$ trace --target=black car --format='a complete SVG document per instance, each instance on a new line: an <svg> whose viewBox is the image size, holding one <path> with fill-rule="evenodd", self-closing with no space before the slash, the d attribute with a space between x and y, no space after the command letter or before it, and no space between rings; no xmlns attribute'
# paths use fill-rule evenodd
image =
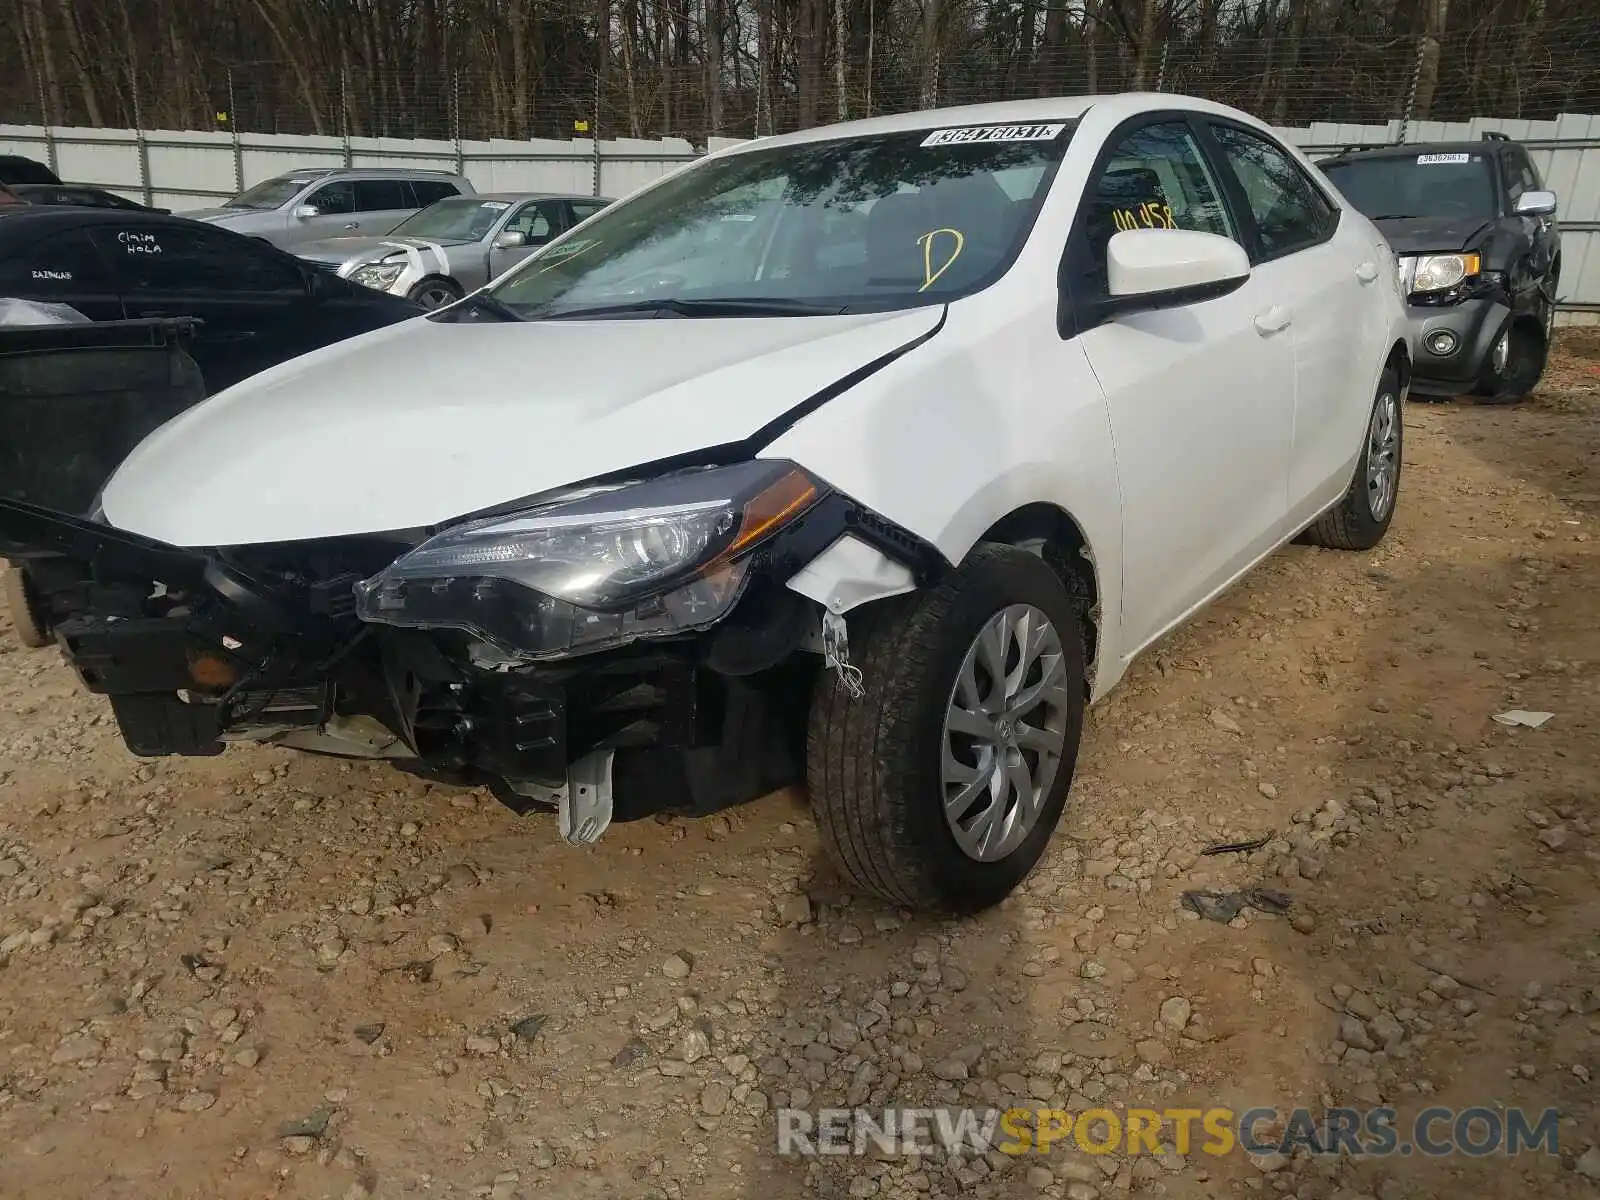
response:
<svg viewBox="0 0 1600 1200"><path fill-rule="evenodd" d="M1535 389L1544 371L1553 323L1561 264L1556 194L1545 189L1526 148L1498 134L1476 141L1399 145L1342 153L1317 164L1343 195L1378 226L1396 252L1403 289L1407 295L1413 332L1413 394L1443 396L1470 394L1490 403L1514 403Z"/></svg>
<svg viewBox="0 0 1600 1200"><path fill-rule="evenodd" d="M168 213L169 209L147 206L93 185L53 183L17 183L9 185L9 191L27 204L100 208L137 212Z"/></svg>
<svg viewBox="0 0 1600 1200"><path fill-rule="evenodd" d="M9 184L60 184L60 179L50 167L33 159L18 155L0 155L0 183Z"/></svg>
<svg viewBox="0 0 1600 1200"><path fill-rule="evenodd" d="M0 209L0 296L66 304L94 321L191 316L201 322L191 351L212 394L268 367L326 345L419 315L423 310L410 301L343 281L258 240L173 216L105 209L22 205Z"/></svg>

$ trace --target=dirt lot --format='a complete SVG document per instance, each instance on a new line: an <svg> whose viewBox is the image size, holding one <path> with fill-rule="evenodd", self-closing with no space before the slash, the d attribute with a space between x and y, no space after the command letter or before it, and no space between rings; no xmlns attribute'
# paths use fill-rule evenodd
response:
<svg viewBox="0 0 1600 1200"><path fill-rule="evenodd" d="M1296 1200L1594 1196L1600 1192L1600 805L1599 530L1600 336L1569 334L1541 395L1517 409L1412 404L1400 514L1390 539L1370 557L1292 548L1142 663L1091 722L1071 807L1048 858L1020 896L980 920L935 923L847 897L821 857L801 797L779 795L720 819L620 826L586 852L559 845L551 818L516 818L483 795L428 787L378 769L250 749L214 760L141 762L126 754L102 703L82 693L53 651L22 651L0 615L0 1189L4 1197L654 1197L1255 1196ZM1371 1105L1562 1109L1558 1156L1344 1159L1087 1155L786 1159L775 1154L774 1106L989 1104L1031 1095L1033 1102L1080 1108ZM1289 913L1204 922L1180 905L1183 889L1256 885L1290 893ZM1514 707L1555 713L1541 729L1504 727L1489 718ZM1201 856L1208 844L1270 836L1255 853Z"/></svg>

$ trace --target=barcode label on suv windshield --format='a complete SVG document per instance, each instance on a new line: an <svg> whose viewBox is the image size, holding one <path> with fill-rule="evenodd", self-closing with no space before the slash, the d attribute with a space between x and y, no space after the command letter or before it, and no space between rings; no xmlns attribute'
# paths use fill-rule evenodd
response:
<svg viewBox="0 0 1600 1200"><path fill-rule="evenodd" d="M1444 164L1459 164L1471 162L1471 155L1464 153L1433 153L1419 155L1416 160L1419 165Z"/></svg>

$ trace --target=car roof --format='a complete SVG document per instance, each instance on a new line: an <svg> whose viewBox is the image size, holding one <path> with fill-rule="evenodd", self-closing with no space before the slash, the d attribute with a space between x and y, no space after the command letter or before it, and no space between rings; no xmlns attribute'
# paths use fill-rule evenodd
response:
<svg viewBox="0 0 1600 1200"><path fill-rule="evenodd" d="M589 194L538 192L520 192L503 191L499 192L477 193L473 195L458 197L462 199L497 201L516 201L550 199L579 200L592 200L609 202L608 198L595 196Z"/></svg>
<svg viewBox="0 0 1600 1200"><path fill-rule="evenodd" d="M76 183L68 182L54 183L37 182L33 183L12 183L8 185L13 191L26 192L35 192L69 190L89 191L110 194L104 185L88 183Z"/></svg>
<svg viewBox="0 0 1600 1200"><path fill-rule="evenodd" d="M705 157L721 157L780 145L796 145L840 139L974 125L1067 122L1082 120L1091 110L1104 111L1113 121L1151 111L1179 110L1213 114L1267 130L1268 126L1248 113L1204 98L1166 92L1126 92L1002 101L914 111L813 127L805 130L743 142L719 150Z"/></svg>
<svg viewBox="0 0 1600 1200"><path fill-rule="evenodd" d="M334 175L388 175L406 177L437 177L455 180L463 177L453 172L439 169L353 166L349 167L311 167L286 170L270 178L280 179L301 175L308 178Z"/></svg>
<svg viewBox="0 0 1600 1200"><path fill-rule="evenodd" d="M1450 153L1492 153L1495 149L1516 143L1493 139L1483 140L1464 140L1418 143L1407 143L1374 147L1370 149L1354 149L1322 159L1318 165L1324 167L1336 163L1390 159L1409 158L1421 154Z"/></svg>
<svg viewBox="0 0 1600 1200"><path fill-rule="evenodd" d="M123 224L132 223L171 228L193 228L197 223L174 215L144 210L52 205L23 205L13 207L0 207L0 241L9 244L15 242L26 243L32 239L60 230L104 224ZM223 229L217 229L228 236L243 237Z"/></svg>
<svg viewBox="0 0 1600 1200"><path fill-rule="evenodd" d="M25 174L30 177L26 182L48 183L57 181L55 172L46 164L23 155L11 154L0 154L0 170L7 174L16 173ZM24 182L24 180L16 180L12 182Z"/></svg>

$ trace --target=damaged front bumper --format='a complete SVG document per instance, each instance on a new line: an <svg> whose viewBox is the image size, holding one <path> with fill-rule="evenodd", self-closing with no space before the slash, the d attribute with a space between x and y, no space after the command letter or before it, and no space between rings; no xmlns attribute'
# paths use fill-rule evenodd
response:
<svg viewBox="0 0 1600 1200"><path fill-rule="evenodd" d="M368 537L202 551L173 547L104 524L0 499L0 555L23 560L44 596L56 642L88 691L107 696L128 749L139 756L218 755L230 741L268 742L316 753L382 760L429 779L488 788L514 810L555 809L568 841L593 842L609 824L667 811L704 815L801 781L808 692L819 665L820 629L829 594L817 563L834 563L850 603L929 582L945 565L936 550L839 494L826 490L802 515L761 540L744 565L737 602L714 624L669 637L639 637L589 652L535 660L515 655L492 620L487 629L375 622L360 611L361 592L417 547L416 540ZM421 600L436 602L444 589L430 589Z"/></svg>

